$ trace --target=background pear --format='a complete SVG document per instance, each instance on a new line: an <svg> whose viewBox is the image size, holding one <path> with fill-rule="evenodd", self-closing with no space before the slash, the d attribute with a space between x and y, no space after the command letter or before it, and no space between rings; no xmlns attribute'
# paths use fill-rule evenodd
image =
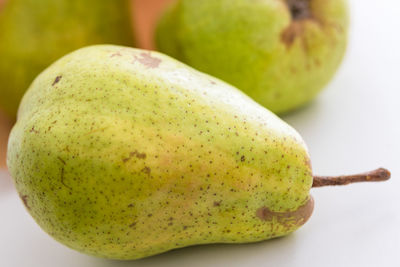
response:
<svg viewBox="0 0 400 267"><path fill-rule="evenodd" d="M202 71L222 79L232 84L272 111L278 113L290 111L310 101L331 79L343 57L347 41L348 18L346 0L262 0L258 1L238 0L177 0L160 20L156 36L157 46L160 51L170 55Z"/></svg>
<svg viewBox="0 0 400 267"><path fill-rule="evenodd" d="M313 201L309 191L312 185L340 184L364 180L383 180L388 178L388 171L382 170L366 175L334 178L313 177L307 147L297 132L283 121L235 88L217 79L197 71L160 53L117 46L102 45L83 48L64 57L45 70L33 83L22 101L17 122L10 135L8 151L8 166L20 196L29 212L43 229L57 240L76 250L97 256L118 259L136 259L191 245L214 243L238 243L259 241L289 234L305 223L312 213Z"/></svg>
<svg viewBox="0 0 400 267"><path fill-rule="evenodd" d="M51 63L67 53L86 45L104 43L111 43L125 45L133 45L133 36L131 27L130 16L129 0L98 1L94 0L43 0L39 1L33 0L8 0L0 11L0 109L4 110L10 117L15 117L18 105L24 93L35 77Z"/></svg>

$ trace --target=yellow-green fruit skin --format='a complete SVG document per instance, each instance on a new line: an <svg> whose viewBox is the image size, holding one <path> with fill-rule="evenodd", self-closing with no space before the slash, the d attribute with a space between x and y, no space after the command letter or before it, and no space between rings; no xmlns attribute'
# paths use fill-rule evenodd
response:
<svg viewBox="0 0 400 267"><path fill-rule="evenodd" d="M346 51L348 26L347 0L300 0L296 2L308 2L310 8L309 17L296 20L292 19L286 0L177 0L165 13L159 23L156 33L157 46L160 51L176 58L199 70L217 77L237 87L261 104L276 113L285 113L301 106L312 100L331 79L336 71Z"/></svg>
<svg viewBox="0 0 400 267"><path fill-rule="evenodd" d="M129 0L108 0L104 1L92 0L8 0L0 12L0 109L7 113L10 117L15 118L19 103L23 95L35 77L53 62L65 54L84 46L96 44L108 43L133 46L133 33L131 28Z"/></svg>
<svg viewBox="0 0 400 267"><path fill-rule="evenodd" d="M38 76L22 100L17 121L10 136L8 150L8 166L20 195L28 210L40 226L58 241L76 250L96 256L117 259L136 259L195 244L253 242L286 235L300 227L311 214L313 204L308 193L312 183L311 170L307 148L297 132L273 114L253 101L237 89L217 79L197 71L163 54L118 46L101 45L84 48L63 57Z"/></svg>

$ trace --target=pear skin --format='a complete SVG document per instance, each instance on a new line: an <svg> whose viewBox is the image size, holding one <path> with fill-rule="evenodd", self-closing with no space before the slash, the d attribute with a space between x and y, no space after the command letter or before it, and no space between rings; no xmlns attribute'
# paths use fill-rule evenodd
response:
<svg viewBox="0 0 400 267"><path fill-rule="evenodd" d="M306 222L313 209L313 201L309 194L313 181L310 160L305 143L296 131L276 116L227 83L197 71L163 54L118 46L102 45L80 49L60 59L37 77L22 100L17 121L10 136L8 150L8 166L21 198L27 209L43 230L62 243L76 250L96 256L117 259L136 259L153 255L177 248L200 244L217 243L242 243L259 241L289 234Z"/></svg>

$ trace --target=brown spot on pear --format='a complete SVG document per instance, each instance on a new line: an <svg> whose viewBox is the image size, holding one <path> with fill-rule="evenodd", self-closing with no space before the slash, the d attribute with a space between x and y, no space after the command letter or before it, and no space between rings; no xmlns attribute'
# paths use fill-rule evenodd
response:
<svg viewBox="0 0 400 267"><path fill-rule="evenodd" d="M259 208L256 212L257 217L264 221L271 221L275 219L277 223L287 226L285 227L295 226L299 227L300 226L307 222L307 220L311 217L314 207L314 201L312 196L310 196L306 203L293 211L283 212L275 212L266 207Z"/></svg>

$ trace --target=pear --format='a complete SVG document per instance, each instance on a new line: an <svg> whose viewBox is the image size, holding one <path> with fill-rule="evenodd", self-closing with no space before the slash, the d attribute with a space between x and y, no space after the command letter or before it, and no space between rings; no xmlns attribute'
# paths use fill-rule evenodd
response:
<svg viewBox="0 0 400 267"><path fill-rule="evenodd" d="M129 0L98 1L94 0L8 0L0 11L0 108L12 118L15 118L19 103L23 95L35 77L50 64L67 53L87 45L105 43L111 43L123 45L133 45L133 33L131 27L130 17Z"/></svg>
<svg viewBox="0 0 400 267"><path fill-rule="evenodd" d="M10 135L8 150L8 166L20 196L28 210L43 230L62 243L76 250L96 256L117 259L136 259L191 245L213 243L236 243L253 242L286 235L296 230L307 221L313 211L313 200L309 193L310 187L366 180L386 180L389 174L384 168L366 175L330 178L313 176L307 147L298 133L275 115L255 102L239 90L224 82L195 70L163 54L119 46L101 45L80 49L60 59L36 78L21 102L18 119Z"/></svg>
<svg viewBox="0 0 400 267"><path fill-rule="evenodd" d="M165 12L159 23L156 34L157 46L159 50L180 60L199 70L210 74L230 83L243 91L255 100L275 113L284 113L297 108L312 100L330 80L336 71L343 57L347 42L348 17L346 0L261 0L257 1L239 0L179 0Z"/></svg>

